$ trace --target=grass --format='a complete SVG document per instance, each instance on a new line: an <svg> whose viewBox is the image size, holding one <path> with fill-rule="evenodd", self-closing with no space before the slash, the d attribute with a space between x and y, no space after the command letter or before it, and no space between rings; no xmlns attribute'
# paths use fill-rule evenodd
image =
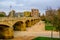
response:
<svg viewBox="0 0 60 40"><path fill-rule="evenodd" d="M53 27L52 24L48 23L46 23L45 28L45 30L56 30L56 27Z"/></svg>
<svg viewBox="0 0 60 40"><path fill-rule="evenodd" d="M45 26L45 30L56 30L56 28L52 26Z"/></svg>
<svg viewBox="0 0 60 40"><path fill-rule="evenodd" d="M55 38L43 37L38 37L31 40L60 40L59 38Z"/></svg>

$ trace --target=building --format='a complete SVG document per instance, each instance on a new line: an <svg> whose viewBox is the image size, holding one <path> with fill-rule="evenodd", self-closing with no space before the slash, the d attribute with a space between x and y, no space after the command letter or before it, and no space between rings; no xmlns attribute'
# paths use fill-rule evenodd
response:
<svg viewBox="0 0 60 40"><path fill-rule="evenodd" d="M15 12L13 9L12 11L10 11L8 16L10 17L14 17L15 15L14 16Z"/></svg>
<svg viewBox="0 0 60 40"><path fill-rule="evenodd" d="M27 11L24 11L24 16L27 17L31 17L31 12Z"/></svg>
<svg viewBox="0 0 60 40"><path fill-rule="evenodd" d="M31 9L31 16L34 17L39 17L39 10L37 9Z"/></svg>
<svg viewBox="0 0 60 40"><path fill-rule="evenodd" d="M14 14L16 15L14 16L19 17L24 17L24 13L22 12L18 12Z"/></svg>

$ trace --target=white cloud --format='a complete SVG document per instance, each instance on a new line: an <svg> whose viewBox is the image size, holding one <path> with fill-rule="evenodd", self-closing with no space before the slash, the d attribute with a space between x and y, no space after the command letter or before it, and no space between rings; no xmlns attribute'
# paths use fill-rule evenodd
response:
<svg viewBox="0 0 60 40"><path fill-rule="evenodd" d="M12 4L13 5L15 5L15 2L11 1L7 2L9 1L2 1L4 2L0 2L0 5L4 6L8 6Z"/></svg>
<svg viewBox="0 0 60 40"><path fill-rule="evenodd" d="M41 11L43 12L44 10L45 9L50 6L53 8L56 8L60 6L59 3L60 5L60 0L6 0L2 1L0 0L0 11L2 8L2 11L7 11L5 12L10 11L9 8L10 4L11 5L13 10L14 8L16 11L20 11L29 10L32 8L37 8Z"/></svg>
<svg viewBox="0 0 60 40"><path fill-rule="evenodd" d="M0 2L0 5L5 6L11 6L9 5L14 6L23 6L25 5L21 3L19 4L18 4L14 1L2 1L4 2Z"/></svg>
<svg viewBox="0 0 60 40"><path fill-rule="evenodd" d="M19 4L16 6L21 6L21 7L25 5L23 4Z"/></svg>

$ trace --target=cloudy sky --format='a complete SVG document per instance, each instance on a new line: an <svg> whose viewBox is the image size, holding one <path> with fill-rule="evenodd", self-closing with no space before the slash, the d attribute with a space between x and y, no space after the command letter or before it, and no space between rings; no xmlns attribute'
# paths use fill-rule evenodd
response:
<svg viewBox="0 0 60 40"><path fill-rule="evenodd" d="M30 11L33 7L34 8L40 9L38 10L42 13L44 13L47 8L50 7L54 9L58 9L56 8L60 7L60 0L0 0L0 11L3 11L7 13L7 15L10 10L10 6L11 4L11 9L15 10L16 12L20 11L19 12L27 11L26 10Z"/></svg>

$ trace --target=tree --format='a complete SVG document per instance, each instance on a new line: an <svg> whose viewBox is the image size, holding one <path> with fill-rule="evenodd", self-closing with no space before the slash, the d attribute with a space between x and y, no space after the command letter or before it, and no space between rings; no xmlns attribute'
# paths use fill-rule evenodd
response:
<svg viewBox="0 0 60 40"><path fill-rule="evenodd" d="M44 12L41 16L41 20L44 21L45 21L45 17Z"/></svg>
<svg viewBox="0 0 60 40"><path fill-rule="evenodd" d="M51 20L50 18L51 24L53 24L53 27L56 27L56 31L59 31L59 39L60 37L60 8L58 8L57 13L54 9L54 12L52 9L52 16L50 13L51 17ZM53 29L51 33L51 35L52 33L51 38L53 34ZM50 12L51 12L51 11L50 10Z"/></svg>
<svg viewBox="0 0 60 40"><path fill-rule="evenodd" d="M53 27L56 27L56 24L55 26L56 22L55 23L56 19L56 16L55 18L56 14L55 13L56 11L51 8L47 10L46 13L46 17L45 17L47 21L53 25ZM53 32L54 30L52 28L51 33L51 39L53 36Z"/></svg>
<svg viewBox="0 0 60 40"><path fill-rule="evenodd" d="M58 8L57 13L57 20L56 18L57 22L57 29L59 32L59 39L60 37L60 8Z"/></svg>
<svg viewBox="0 0 60 40"><path fill-rule="evenodd" d="M5 15L1 14L0 13L0 17L5 17Z"/></svg>
<svg viewBox="0 0 60 40"><path fill-rule="evenodd" d="M6 17L6 13L4 12L0 12L0 17Z"/></svg>

